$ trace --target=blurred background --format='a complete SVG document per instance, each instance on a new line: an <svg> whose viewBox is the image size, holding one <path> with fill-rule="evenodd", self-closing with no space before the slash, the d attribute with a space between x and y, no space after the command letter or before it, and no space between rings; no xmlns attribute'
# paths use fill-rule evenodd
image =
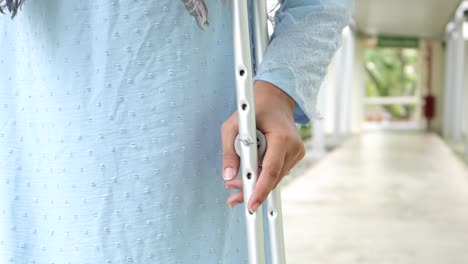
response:
<svg viewBox="0 0 468 264"><path fill-rule="evenodd" d="M308 151L305 158L282 184L284 224L288 263L412 263L447 263L460 264L468 263L468 81L468 52L466 48L468 37L468 1L452 0L355 0L354 22L343 31L342 47L335 55L319 96L318 109L323 117L300 129Z"/></svg>

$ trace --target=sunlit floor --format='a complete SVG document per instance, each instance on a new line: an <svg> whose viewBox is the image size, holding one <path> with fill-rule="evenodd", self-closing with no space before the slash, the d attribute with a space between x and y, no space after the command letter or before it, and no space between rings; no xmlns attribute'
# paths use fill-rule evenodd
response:
<svg viewBox="0 0 468 264"><path fill-rule="evenodd" d="M370 133L353 138L320 161L304 175L286 186L282 191L286 248L288 264L333 264L337 263L350 264L356 263L451 264L468 264L468 167L457 158L439 137L433 134L403 133Z"/></svg>

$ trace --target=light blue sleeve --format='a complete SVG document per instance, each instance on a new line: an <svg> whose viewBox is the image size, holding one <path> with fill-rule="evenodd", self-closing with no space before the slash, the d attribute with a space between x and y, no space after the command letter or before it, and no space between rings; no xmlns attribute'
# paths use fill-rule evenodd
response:
<svg viewBox="0 0 468 264"><path fill-rule="evenodd" d="M254 80L262 80L272 83L281 89L294 99L296 103L294 114L295 121L300 124L307 124L312 119L318 116L316 110L317 95L331 59L341 43L341 31L350 21L352 12L353 0L283 0L280 8L275 15L276 26L262 63L258 67Z"/></svg>

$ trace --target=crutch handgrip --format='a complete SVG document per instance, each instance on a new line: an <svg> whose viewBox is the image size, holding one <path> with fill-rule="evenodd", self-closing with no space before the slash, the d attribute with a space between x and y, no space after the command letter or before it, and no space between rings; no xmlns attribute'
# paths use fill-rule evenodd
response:
<svg viewBox="0 0 468 264"><path fill-rule="evenodd" d="M262 162L266 151L267 144L265 135L259 130L257 128L256 133L257 138L258 160L259 165L260 167ZM245 144L249 145L255 143L248 139L243 139L238 135L237 135L234 146L236 152L239 157L240 155L240 144Z"/></svg>

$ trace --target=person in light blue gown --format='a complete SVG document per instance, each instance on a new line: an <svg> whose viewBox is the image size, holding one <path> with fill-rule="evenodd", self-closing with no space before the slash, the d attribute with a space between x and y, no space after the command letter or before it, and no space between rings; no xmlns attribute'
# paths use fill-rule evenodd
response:
<svg viewBox="0 0 468 264"><path fill-rule="evenodd" d="M7 15L0 16L0 263L70 264L103 263L247 263L247 253L243 207L233 206L242 202L240 193L226 188L240 189L239 180L233 178L237 173L239 161L231 149L236 132L235 88L230 4L219 0L205 0L207 13L195 12L180 0L100 0L96 1L26 0L12 19ZM258 68L254 86L258 125L267 135L269 146L259 181L262 185L248 204L254 211L265 196L303 155L294 122L305 124L315 117L316 96L330 59L338 47L341 31L351 17L351 0L284 0L275 17L276 27L263 62ZM4 12L9 9L0 1Z"/></svg>

